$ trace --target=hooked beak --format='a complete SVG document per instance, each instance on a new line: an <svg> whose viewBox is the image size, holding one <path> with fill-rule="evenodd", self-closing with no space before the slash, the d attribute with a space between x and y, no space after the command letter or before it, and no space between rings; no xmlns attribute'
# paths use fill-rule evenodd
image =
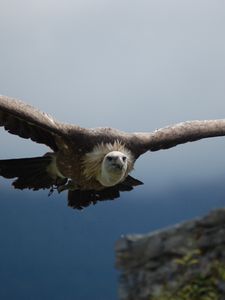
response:
<svg viewBox="0 0 225 300"><path fill-rule="evenodd" d="M123 166L122 164L118 163L113 163L112 165L115 169L122 170Z"/></svg>

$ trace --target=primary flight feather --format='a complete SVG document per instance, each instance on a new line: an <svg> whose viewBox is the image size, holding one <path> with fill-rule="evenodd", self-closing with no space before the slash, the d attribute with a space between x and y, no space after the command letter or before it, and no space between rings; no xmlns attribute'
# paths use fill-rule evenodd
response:
<svg viewBox="0 0 225 300"><path fill-rule="evenodd" d="M27 188L35 190L47 188L51 190L56 187L58 191L68 190L68 199L71 206L78 208L86 205L90 202L94 203L99 200L119 198L119 192L129 190L142 183L129 175L137 158L145 152L171 148L177 145L206 138L225 135L225 119L217 120L191 121L181 123L163 128L150 133L146 132L128 133L110 128L85 129L75 125L65 124L57 121L49 115L21 101L4 96L0 96L0 123L8 132L50 147L52 151L47 153L40 157L0 160L0 175L6 178L17 178L13 183L15 188L22 189Z"/></svg>

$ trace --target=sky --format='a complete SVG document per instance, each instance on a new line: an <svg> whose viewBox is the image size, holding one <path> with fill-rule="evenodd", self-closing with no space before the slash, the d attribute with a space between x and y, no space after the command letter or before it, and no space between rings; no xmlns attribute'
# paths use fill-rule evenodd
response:
<svg viewBox="0 0 225 300"><path fill-rule="evenodd" d="M0 20L0 34L1 38L0 61L1 70L0 74L1 94L19 98L51 114L59 120L76 124L85 127L97 127L108 126L127 131L149 131L178 122L195 119L225 118L225 41L224 37L225 15L225 4L223 0L185 1L120 1L49 1L10 1L1 1ZM174 180L164 174L159 175L160 170L174 170L175 180L184 174L185 181L190 179L187 174L198 180L205 176L213 176L222 173L224 140L214 140L187 145L158 154L147 155L138 162L137 171L138 176L145 173L151 176L151 169L154 169L154 187L161 178L170 185ZM1 132L1 157L12 156L16 157L42 154L47 148L14 138ZM17 151L11 146L17 141Z"/></svg>
<svg viewBox="0 0 225 300"><path fill-rule="evenodd" d="M0 0L0 94L18 98L52 115L58 120L90 128L106 126L117 128L126 131L151 131L167 125L187 120L225 118L225 40L224 36L225 20L225 2L221 0L112 0L67 0L63 1L41 0ZM204 201L206 194L211 198L215 195L215 206L223 203L222 185L225 180L225 138L215 138L176 147L169 150L146 154L137 161L133 175L145 183L122 202L115 204L112 215L108 211L112 204L100 204L79 216L67 208L61 207L62 213L56 209L60 202L48 202L46 208L42 207L46 194L37 192L31 202L25 200L31 197L31 193L10 191L10 182L0 179L2 200L1 217L2 227L5 244L2 256L12 253L17 262L17 257L13 249L18 247L19 258L25 257L30 245L38 264L45 257L44 261L49 268L56 263L61 254L66 257L65 247L78 247L78 258L82 260L80 244L94 251L93 240L104 241L105 237L98 233L100 228L105 226L113 234L107 247L113 250L112 246L119 234L124 233L146 231L172 224L185 218L186 204L190 212L194 206L201 206L187 216L192 217L210 207L208 198ZM50 150L44 146L17 137L0 130L1 138L0 159L42 155ZM42 247L48 240L56 246L55 255L49 266L48 258ZM22 233L27 230L33 219L37 243L29 230L27 239ZM91 296L74 285L80 295L79 300L88 300ZM133 212L138 210L134 204L138 200L140 212L136 216L138 221L134 222ZM181 198L185 191L186 198L175 208L175 199ZM87 273L93 271L90 260L86 260ZM92 287L92 299L100 299L102 295L94 294ZM45 224L51 223L49 230L42 226L42 216ZM7 239L8 234L14 234L15 242ZM117 218L117 232L111 223ZM57 222L58 236L54 230L53 222ZM16 202L17 196L22 199L21 206ZM96 261L100 264L100 257L95 252ZM66 299L58 297L51 295L55 300ZM114 300L110 293L106 299ZM86 237L92 245L86 245ZM147 216L147 207L152 211ZM153 198L161 199L157 204ZM69 263L70 254L66 261L68 267ZM15 270L21 271L20 264ZM169 203L174 203L173 211ZM7 262L11 259L7 257L3 260ZM40 274L36 271L34 279ZM188 205L187 197L192 200ZM71 232L74 225L75 235ZM34 263L31 255L30 264ZM103 255L104 249L99 252Z"/></svg>

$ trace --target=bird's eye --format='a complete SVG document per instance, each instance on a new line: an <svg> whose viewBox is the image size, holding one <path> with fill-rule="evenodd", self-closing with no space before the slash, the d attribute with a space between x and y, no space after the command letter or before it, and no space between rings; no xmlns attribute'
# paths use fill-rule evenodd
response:
<svg viewBox="0 0 225 300"><path fill-rule="evenodd" d="M110 161L112 161L112 157L111 156L107 156L107 160Z"/></svg>
<svg viewBox="0 0 225 300"><path fill-rule="evenodd" d="M124 163L126 160L126 156L123 156L122 159Z"/></svg>

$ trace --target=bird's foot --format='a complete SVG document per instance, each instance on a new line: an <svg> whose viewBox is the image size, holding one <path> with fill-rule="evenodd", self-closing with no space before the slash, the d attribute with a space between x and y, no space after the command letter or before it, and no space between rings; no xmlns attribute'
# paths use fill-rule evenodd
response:
<svg viewBox="0 0 225 300"><path fill-rule="evenodd" d="M72 191L77 189L77 187L72 180L68 180L68 182L66 184L58 186L57 189L58 193L60 193L65 190L72 190Z"/></svg>

